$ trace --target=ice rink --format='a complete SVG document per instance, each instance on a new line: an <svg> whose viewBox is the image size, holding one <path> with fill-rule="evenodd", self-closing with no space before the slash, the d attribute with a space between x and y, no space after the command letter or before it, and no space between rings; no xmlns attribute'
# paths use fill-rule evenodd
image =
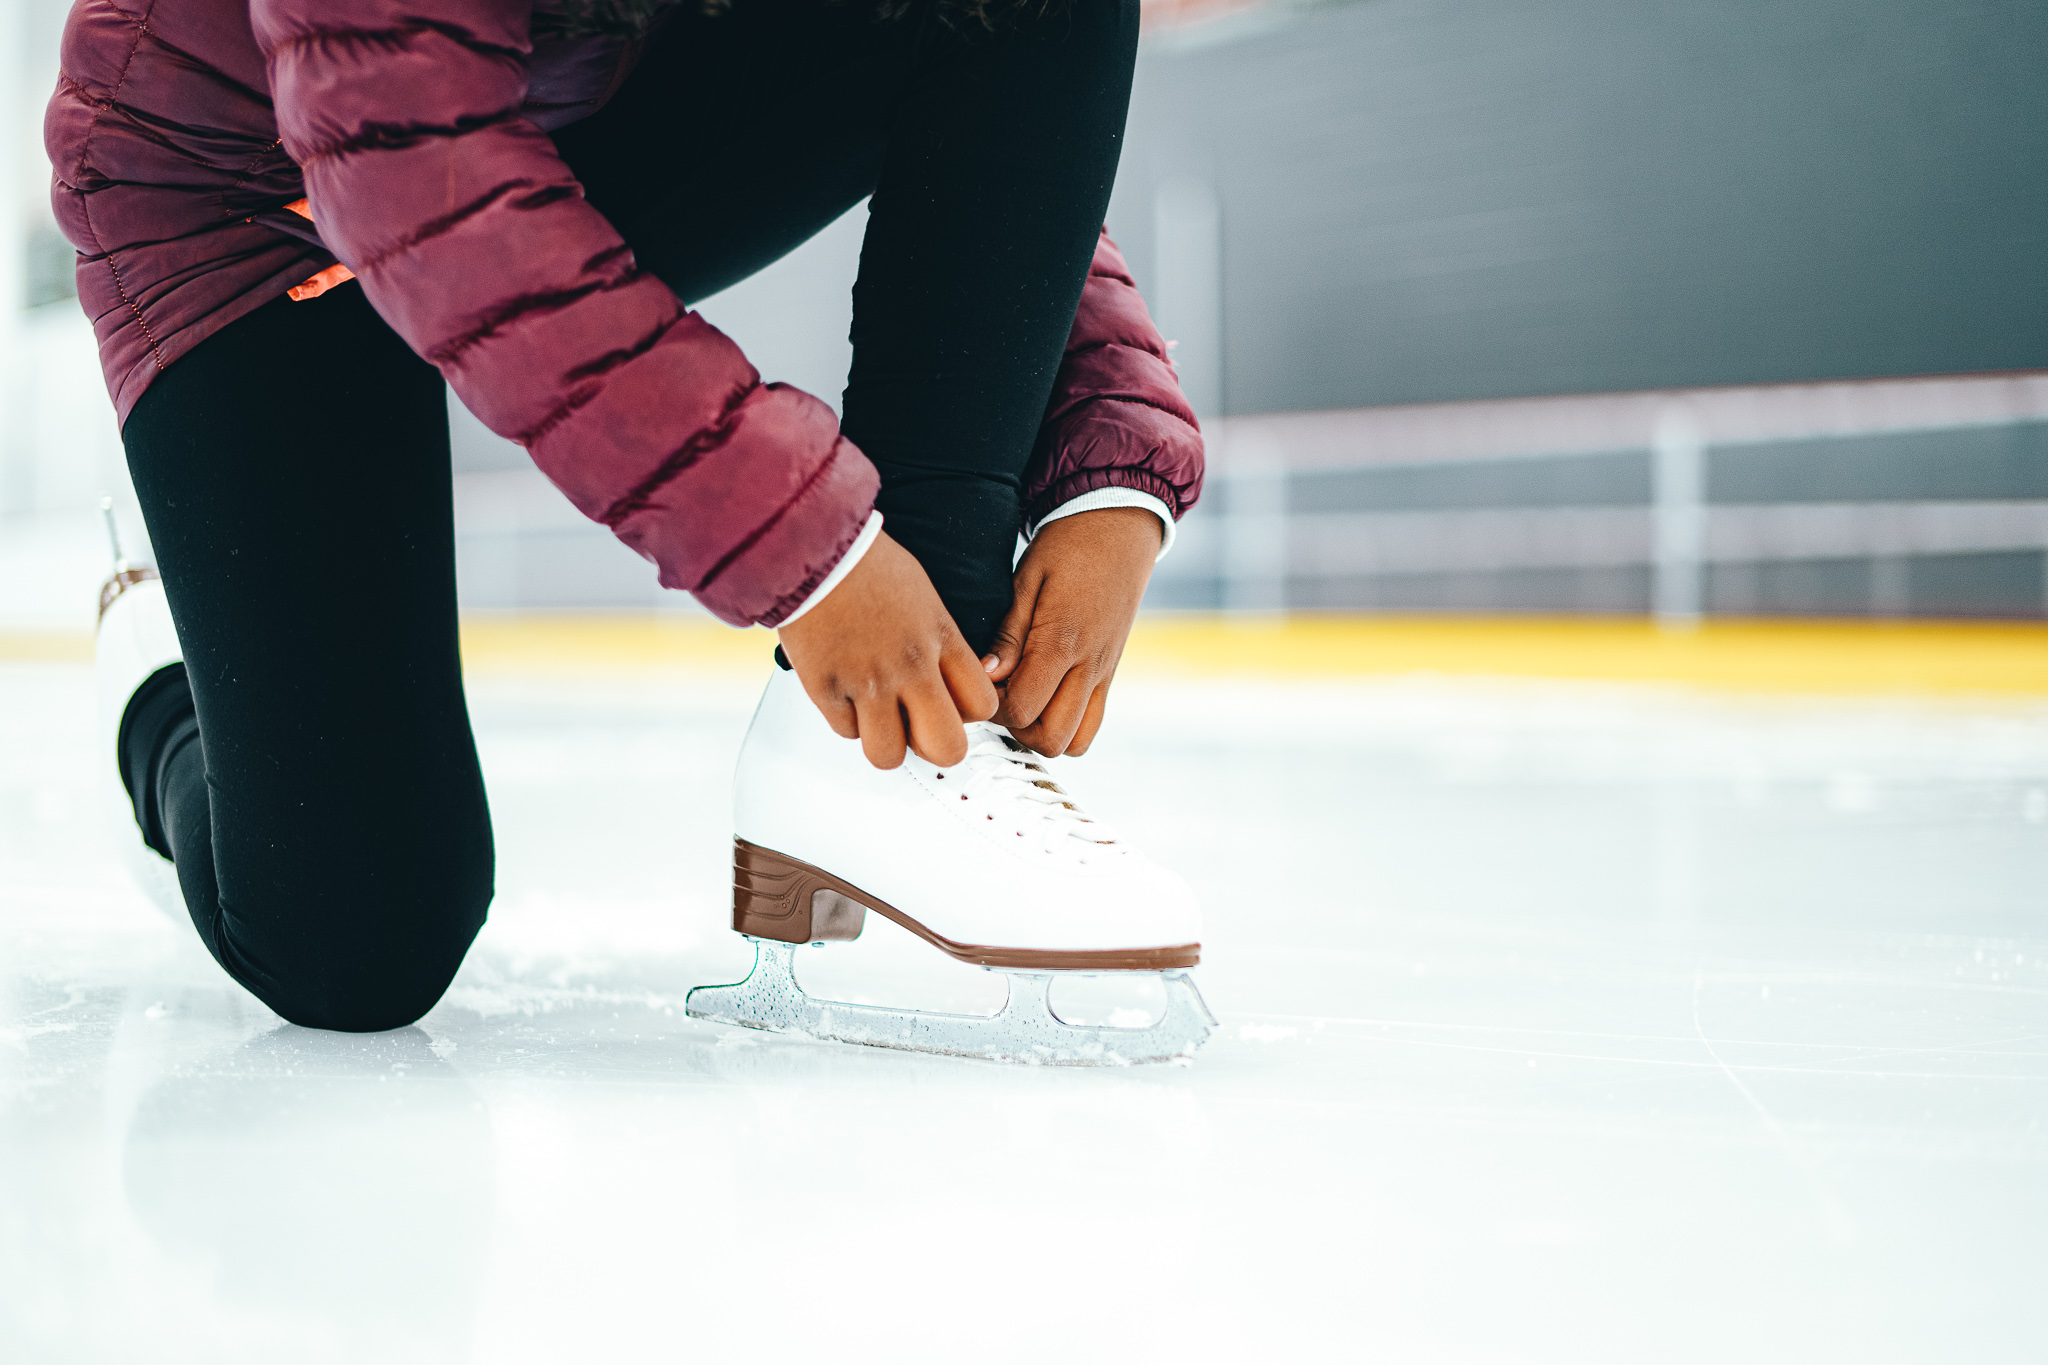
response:
<svg viewBox="0 0 2048 1365"><path fill-rule="evenodd" d="M499 898L451 994L415 1029L366 1037L283 1026L122 880L96 808L86 665L0 664L0 1354L13 1361L1326 1361L2040 1361L2048 1232L2048 709L2036 703L1748 698L1565 682L1126 680L1099 750L1063 774L1088 802L1197 884L1210 916L1199 982L1223 1027L1190 1067L1043 1071L782 1039L685 1020L685 990L742 974L748 954L726 927L727 777L759 680L745 672L481 675L471 692L499 836ZM862 943L799 954L814 991L916 1004L972 997L990 978L946 964L874 916Z"/></svg>

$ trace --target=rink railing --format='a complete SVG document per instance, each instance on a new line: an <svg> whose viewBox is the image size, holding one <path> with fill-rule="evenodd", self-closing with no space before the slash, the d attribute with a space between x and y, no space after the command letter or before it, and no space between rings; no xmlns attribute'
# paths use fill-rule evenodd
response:
<svg viewBox="0 0 2048 1365"><path fill-rule="evenodd" d="M1266 614L1293 608L1648 611L1677 628L1709 612L2041 615L2048 596L2048 375L2030 374L1544 398L1212 419L1209 486L1155 580L1152 605Z"/></svg>

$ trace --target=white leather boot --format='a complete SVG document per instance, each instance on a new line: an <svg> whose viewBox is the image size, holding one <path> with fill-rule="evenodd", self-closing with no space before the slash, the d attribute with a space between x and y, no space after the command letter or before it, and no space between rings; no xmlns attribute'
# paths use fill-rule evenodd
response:
<svg viewBox="0 0 2048 1365"><path fill-rule="evenodd" d="M1122 842L1052 781L1047 760L1029 753L993 722L968 725L968 758L952 768L939 768L912 753L895 771L874 769L857 742L834 734L792 671L777 669L758 706L735 772L735 929L791 943L855 937L860 915L842 908L818 917L809 903L822 888L889 917L958 959L978 965L1036 970L1154 970L1191 967L1199 961L1200 911L1184 880Z"/></svg>
<svg viewBox="0 0 2048 1365"><path fill-rule="evenodd" d="M111 831L123 865L143 891L164 912L182 920L187 913L173 864L147 845L136 819L132 798L125 792L117 758L120 730L128 705L142 685L158 672L183 660L160 577L152 565L127 561L115 535L115 566L101 589L95 656L97 691L97 740L95 754ZM103 503L111 536L114 530L111 510Z"/></svg>
<svg viewBox="0 0 2048 1365"><path fill-rule="evenodd" d="M911 753L895 771L869 765L858 742L835 735L792 671L778 669L767 685L744 744L735 776L734 928L764 945L748 984L693 991L688 1011L700 1017L891 1046L1028 1060L1129 1062L1188 1055L1213 1025L1184 972L1200 960L1201 916L1183 878L1146 858L1085 812L1052 778L1048 761L1031 754L994 723L969 724L967 759L943 770ZM961 1028L965 1018L808 1002L787 974L788 945L855 938L872 909L960 960L1013 974L1011 1006L979 1030ZM1049 973L1154 972L1170 977L1168 1016L1150 1030L1082 1029L1061 1024L1044 1003ZM711 993L742 992L752 984L752 1002Z"/></svg>

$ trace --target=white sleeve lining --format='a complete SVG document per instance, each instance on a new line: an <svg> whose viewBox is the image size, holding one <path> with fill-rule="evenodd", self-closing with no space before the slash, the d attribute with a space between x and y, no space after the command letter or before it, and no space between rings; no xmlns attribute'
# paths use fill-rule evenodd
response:
<svg viewBox="0 0 2048 1365"><path fill-rule="evenodd" d="M856 539L829 573L798 607L778 624L777 629L792 624L819 603L847 576L876 541L882 529L884 516L876 509L870 515Z"/></svg>
<svg viewBox="0 0 2048 1365"><path fill-rule="evenodd" d="M1083 512L1115 507L1137 507L1153 512L1160 520L1162 527L1162 542L1155 562L1164 558L1174 543L1176 532L1175 522L1167 506L1156 496L1137 490L1120 487L1107 487L1082 494L1061 504L1028 529L1027 539L1035 537L1047 524L1058 519Z"/></svg>

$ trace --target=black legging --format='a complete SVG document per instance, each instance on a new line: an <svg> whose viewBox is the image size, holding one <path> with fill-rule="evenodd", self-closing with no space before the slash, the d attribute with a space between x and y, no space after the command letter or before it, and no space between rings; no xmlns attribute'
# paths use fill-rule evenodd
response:
<svg viewBox="0 0 2048 1365"><path fill-rule="evenodd" d="M222 330L156 378L123 429L128 458L186 656L191 711L175 684L132 711L122 749L146 837L174 859L193 922L223 968L289 1021L364 1032L409 1024L437 1001L483 922L492 893L492 834L459 671L448 435L442 382L348 285L304 305L278 300ZM861 4L740 0L726 16L672 22L609 107L555 139L595 203L620 228L642 264L694 302L766 266L872 193L857 287L844 430L879 467L887 528L924 566L973 648L984 651L1008 603L1020 477L1033 447L1113 182L1135 53L1137 0L1076 0L1068 16L994 36L954 31L924 15L874 24Z"/></svg>

